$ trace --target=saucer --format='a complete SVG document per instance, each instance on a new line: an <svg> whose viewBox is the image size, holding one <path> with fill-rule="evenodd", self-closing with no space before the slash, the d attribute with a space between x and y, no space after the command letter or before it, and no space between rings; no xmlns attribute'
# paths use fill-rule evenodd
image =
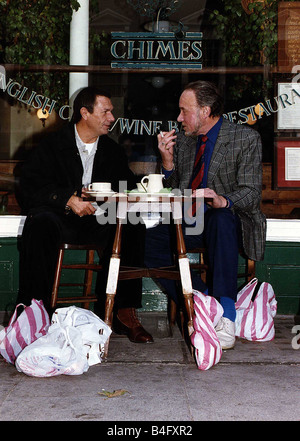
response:
<svg viewBox="0 0 300 441"><path fill-rule="evenodd" d="M174 196L174 193L168 192L170 193L160 192L152 192L154 193L148 192L144 192L132 191L127 194L129 196L140 196L155 197L159 196L164 197L169 197Z"/></svg>
<svg viewBox="0 0 300 441"><path fill-rule="evenodd" d="M89 190L85 192L87 193L85 194L88 194L93 197L101 196L104 197L110 196L116 194L116 192L112 190L110 191L102 192L104 191L97 191Z"/></svg>

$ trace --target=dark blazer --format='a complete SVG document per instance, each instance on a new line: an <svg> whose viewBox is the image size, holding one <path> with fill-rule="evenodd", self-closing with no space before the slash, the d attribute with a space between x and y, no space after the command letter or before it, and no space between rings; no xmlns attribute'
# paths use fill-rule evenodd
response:
<svg viewBox="0 0 300 441"><path fill-rule="evenodd" d="M25 213L33 209L37 210L46 208L63 214L67 202L74 193L81 196L83 169L81 159L76 145L74 125L70 123L61 130L45 137L39 146L33 150L29 158L23 167L20 182L20 189ZM135 188L136 178L129 168L124 150L108 136L100 136L98 143L97 151L95 155L92 176L92 182L111 182L113 190L119 191L119 181L126 181L129 189Z"/></svg>
<svg viewBox="0 0 300 441"><path fill-rule="evenodd" d="M248 257L254 260L262 260L265 248L266 228L266 221L265 216L260 210L262 183L262 148L259 134L254 130L242 125L231 123L224 119L222 123L212 156L208 172L208 180L207 187L213 189L217 194L227 196L233 203L232 209L239 217L241 221L244 251ZM193 169L196 147L196 140L179 133L174 151L174 172L166 181L166 187L178 188L183 192L189 185Z"/></svg>

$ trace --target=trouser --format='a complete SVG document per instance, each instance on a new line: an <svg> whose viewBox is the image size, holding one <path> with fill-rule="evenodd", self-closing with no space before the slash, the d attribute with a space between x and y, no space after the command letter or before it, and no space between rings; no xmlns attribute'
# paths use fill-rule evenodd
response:
<svg viewBox="0 0 300 441"><path fill-rule="evenodd" d="M202 292L206 292L215 298L228 297L236 301L237 291L237 280L239 248L241 243L241 235L240 222L238 216L232 213L232 210L225 209L208 209L204 215L204 229L202 234L198 235L190 235L186 234L186 227L182 225L184 238L187 250L193 248L206 246L207 252L209 270L207 276L207 287L203 282L199 274L192 272L192 280L193 288ZM173 265L174 261L174 252L176 248L174 233L174 226L162 224L154 228L148 229L146 233L145 254L145 266L150 267L156 267ZM159 279L158 281L170 297L178 303L178 296L175 282L171 280Z"/></svg>
<svg viewBox="0 0 300 441"><path fill-rule="evenodd" d="M103 250L102 259L104 270L98 274L96 286L96 293L98 297L98 308L102 316L104 311L106 288L107 274L114 236L115 225L106 224L102 225L98 223L95 216L87 216L79 217L72 214L66 215L60 215L50 211L45 211L27 215L20 244L20 272L19 301L29 306L32 298L43 300L46 308L50 312L50 302L58 254L59 243L91 243L96 244ZM144 250L144 231L141 227L128 224L123 227L122 252L122 264L128 266L142 266ZM138 279L119 282L115 303L117 307L141 307L142 281ZM139 234L142 239L136 240Z"/></svg>

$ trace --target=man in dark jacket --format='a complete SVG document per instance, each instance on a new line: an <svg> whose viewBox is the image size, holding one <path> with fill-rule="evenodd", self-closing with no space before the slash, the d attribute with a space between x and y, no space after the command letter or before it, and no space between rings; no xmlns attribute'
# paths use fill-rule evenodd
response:
<svg viewBox="0 0 300 441"><path fill-rule="evenodd" d="M109 95L105 92L96 88L89 87L80 91L75 100L72 122L59 131L51 134L34 150L23 168L20 186L27 217L23 232L21 244L21 271L19 299L28 305L32 298L42 299L48 309L51 295L59 244L63 242L76 243L97 243L103 250L103 258L105 267L110 254L115 225L97 221L97 205L86 200L84 189L92 182L110 182L113 191L119 191L119 181L126 181L129 190L135 187L135 177L129 168L125 154L121 147L106 135L115 119L112 113L113 108ZM146 332L137 319L135 309L141 307L141 280L120 281L116 299L115 323L117 327L127 334L130 340L136 342L153 342L151 335ZM129 266L141 266L143 262L143 241L131 240L131 235L141 234L143 240L143 229L141 225L133 226L128 223L124 229L122 248L122 262ZM99 303L103 306L105 299L106 276L99 274Z"/></svg>

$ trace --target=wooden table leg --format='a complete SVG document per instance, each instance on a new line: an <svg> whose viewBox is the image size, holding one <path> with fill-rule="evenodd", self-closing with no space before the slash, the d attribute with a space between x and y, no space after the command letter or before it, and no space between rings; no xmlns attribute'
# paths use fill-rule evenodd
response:
<svg viewBox="0 0 300 441"><path fill-rule="evenodd" d="M187 324L189 337L194 331L193 324L193 315L194 311L193 300L193 293L190 270L189 261L186 254L186 249L182 231L181 223L175 223L177 243L177 250L178 254L180 275L185 304L187 315L188 322Z"/></svg>
<svg viewBox="0 0 300 441"><path fill-rule="evenodd" d="M114 241L111 259L110 260L108 275L106 292L105 315L105 323L111 328L112 326L114 301L117 288L118 278L120 266L121 242L122 228L122 224L121 220L118 220ZM105 345L103 358L107 360L109 342L109 338Z"/></svg>

